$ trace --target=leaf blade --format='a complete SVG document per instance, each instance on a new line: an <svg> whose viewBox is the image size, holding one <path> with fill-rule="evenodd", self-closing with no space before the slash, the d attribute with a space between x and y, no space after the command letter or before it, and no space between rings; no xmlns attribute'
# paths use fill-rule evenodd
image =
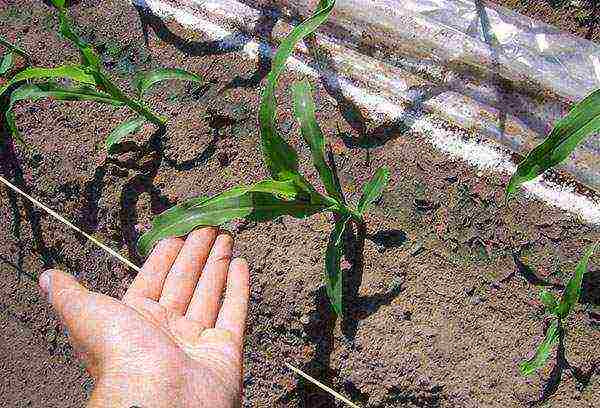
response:
<svg viewBox="0 0 600 408"><path fill-rule="evenodd" d="M326 281L326 291L330 301L333 311L340 317L343 313L343 272L341 268L341 263L344 247L344 242L343 237L347 223L351 217L344 217L336 221L334 228L331 232L327 247L325 259Z"/></svg>
<svg viewBox="0 0 600 408"><path fill-rule="evenodd" d="M153 220L151 230L144 234L137 243L141 254L147 254L152 246L159 240L168 237L185 235L195 228L202 226L217 226L234 219L243 218L259 222L270 220L282 215L288 215L298 218L304 218L315 213L327 210L331 204L325 201L316 201L314 197L293 181L264 180L248 187L237 187L207 199L203 198L197 198L189 200L170 209L161 214Z"/></svg>
<svg viewBox="0 0 600 408"><path fill-rule="evenodd" d="M160 128L165 127L166 119L161 116L156 114L142 102L134 100L128 96L117 86L113 82L106 74L100 71L93 71L93 75L97 84L105 90L105 91L116 99L120 100L132 110L142 116L146 118L149 122L153 123Z"/></svg>
<svg viewBox="0 0 600 408"><path fill-rule="evenodd" d="M23 57L28 61L32 60L31 59L27 52L23 49L11 43L7 40L4 37L0 36L0 45L4 46L5 47L19 55Z"/></svg>
<svg viewBox="0 0 600 408"><path fill-rule="evenodd" d="M294 28L291 32L281 43L272 60L272 67L267 77L267 83L261 95L261 101L259 109L259 120L261 139L261 145L266 165L273 179L278 180L285 180L298 173L298 157L295 151L278 133L275 125L276 107L275 91L277 86L279 77L285 68L286 62L298 42L311 33L328 18L335 4L335 0L321 0L312 16Z"/></svg>
<svg viewBox="0 0 600 408"><path fill-rule="evenodd" d="M587 272L589 260L596 248L596 244L592 244L585 252L583 256L580 260L573 275L566 286L560 301L556 309L556 313L559 318L562 319L566 318L579 299L581 291L581 287L584 274Z"/></svg>
<svg viewBox="0 0 600 408"><path fill-rule="evenodd" d="M100 71L102 65L101 60L93 48L93 46L85 41L77 34L73 28L65 7L65 0L52 0L53 4L58 11L59 23L59 30L62 36L71 41L79 50L84 65L93 69L93 70Z"/></svg>
<svg viewBox="0 0 600 408"><path fill-rule="evenodd" d="M558 306L558 303L555 296L551 292L544 290L542 290L539 295L539 299L544 305L547 311L554 314L557 306Z"/></svg>
<svg viewBox="0 0 600 408"><path fill-rule="evenodd" d="M294 114L300 124L300 129L304 140L310 149L313 164L318 173L328 195L334 198L341 203L344 201L343 194L335 180L334 172L325 159L325 139L316 119L314 102L310 84L307 80L303 80L292 85L293 101Z"/></svg>
<svg viewBox="0 0 600 408"><path fill-rule="evenodd" d="M9 87L15 84L26 80L43 79L55 79L59 78L72 80L80 83L92 85L96 84L94 77L86 72L83 66L79 65L66 65L54 68L34 67L30 67L16 74L4 85L0 89L0 96L5 93Z"/></svg>
<svg viewBox="0 0 600 408"><path fill-rule="evenodd" d="M554 320L548 328L545 337L536 350L535 354L530 359L523 361L519 364L519 369L522 375L529 376L546 364L553 346L558 343L560 329L558 320Z"/></svg>
<svg viewBox="0 0 600 408"><path fill-rule="evenodd" d="M110 133L105 142L105 147L108 153L110 154L114 153L115 148L124 138L130 134L135 133L141 128L146 121L146 119L142 117L137 117L130 120L126 121L122 123Z"/></svg>
<svg viewBox="0 0 600 408"><path fill-rule="evenodd" d="M206 81L198 75L178 68L160 68L138 75L135 81L135 86L137 90L139 98L142 98L145 92L157 83L166 80L182 80L200 83L206 83Z"/></svg>
<svg viewBox="0 0 600 408"><path fill-rule="evenodd" d="M554 127L546 139L529 152L525 159L519 163L516 171L512 176L506 188L506 197L510 198L522 184L537 177L547 170L564 161L585 138L600 131L600 88L590 94L580 102L575 105L566 116L557 121Z"/></svg>
<svg viewBox="0 0 600 408"><path fill-rule="evenodd" d="M46 83L30 84L22 85L13 91L10 96L5 113L7 124L13 136L21 143L25 143L18 131L12 110L15 104L25 100L36 101L43 98L53 98L57 100L70 101L75 100L99 102L118 106L122 105L122 102L115 100L108 95L86 87L64 87L51 82Z"/></svg>
<svg viewBox="0 0 600 408"><path fill-rule="evenodd" d="M372 178L363 188L363 193L359 201L357 208L358 212L361 216L368 210L372 203L378 200L389 181L390 175L390 171L388 167L385 166L378 169L374 176Z"/></svg>
<svg viewBox="0 0 600 408"><path fill-rule="evenodd" d="M7 52L3 57L1 62L0 63L0 75L3 75L8 72L11 68L13 64L13 53L11 52Z"/></svg>

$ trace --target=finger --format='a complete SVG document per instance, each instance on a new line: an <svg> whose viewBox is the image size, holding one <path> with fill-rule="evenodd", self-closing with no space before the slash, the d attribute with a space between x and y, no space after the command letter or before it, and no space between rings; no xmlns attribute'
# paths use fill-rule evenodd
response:
<svg viewBox="0 0 600 408"><path fill-rule="evenodd" d="M188 319L200 322L205 327L214 327L215 322L218 314L222 293L225 286L227 274L232 256L233 240L229 234L221 233L216 239L197 284L186 313Z"/></svg>
<svg viewBox="0 0 600 408"><path fill-rule="evenodd" d="M194 231L189 234L171 269L168 273L165 280L159 302L162 305L175 313L184 314L191 298L202 269L203 268L217 234L218 229L211 227Z"/></svg>
<svg viewBox="0 0 600 408"><path fill-rule="evenodd" d="M67 328L71 341L79 356L83 359L93 375L99 363L99 357L105 355L105 343L103 335L102 324L106 321L105 310L110 312L110 308L102 307L105 302L112 302L110 298L92 293L78 283L75 278L58 270L48 270L40 276L39 283L41 290L46 294L47 298L57 313L63 325Z"/></svg>
<svg viewBox="0 0 600 408"><path fill-rule="evenodd" d="M215 327L231 331L238 342L242 343L245 329L248 306L249 292L249 273L246 261L240 258L236 258L231 262L227 278L227 287L221 310L220 309Z"/></svg>
<svg viewBox="0 0 600 408"><path fill-rule="evenodd" d="M166 277L177 256L184 244L183 238L169 238L159 242L154 249L142 268L141 272L138 273L124 296L123 300L126 304L130 298L137 297L141 297L154 300L158 300L162 291L163 285Z"/></svg>

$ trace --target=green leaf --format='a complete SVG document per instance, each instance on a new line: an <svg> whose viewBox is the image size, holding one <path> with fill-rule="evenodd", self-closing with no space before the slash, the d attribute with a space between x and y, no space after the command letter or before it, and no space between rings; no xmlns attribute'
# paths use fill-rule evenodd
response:
<svg viewBox="0 0 600 408"><path fill-rule="evenodd" d="M141 101L137 101L127 96L121 89L117 87L107 75L99 71L92 72L92 73L99 87L105 90L109 94L115 98L120 100L131 109L159 127L160 128L165 126L166 119L156 114Z"/></svg>
<svg viewBox="0 0 600 408"><path fill-rule="evenodd" d="M343 313L343 272L341 268L341 261L344 250L344 242L343 237L346 225L350 217L345 217L337 220L333 229L330 235L326 252L325 262L326 276L326 291L331 303L333 311L340 317Z"/></svg>
<svg viewBox="0 0 600 408"><path fill-rule="evenodd" d="M328 18L335 3L335 0L320 0L319 4L313 15L302 23L294 28L291 32L281 43L272 61L272 68L267 77L267 83L262 93L259 111L259 120L261 136L261 143L266 165L272 177L277 180L286 180L298 173L298 159L297 154L294 150L277 132L275 124L276 108L275 92L279 77L285 68L286 62L298 42L311 33Z"/></svg>
<svg viewBox="0 0 600 408"><path fill-rule="evenodd" d="M36 79L43 79L60 78L69 79L77 82L94 85L96 84L94 77L88 74L82 65L65 65L54 68L50 68L30 67L18 73L14 76L4 85L0 89L0 97L11 86L22 81Z"/></svg>
<svg viewBox="0 0 600 408"><path fill-rule="evenodd" d="M554 314L558 305L558 303L555 296L551 293L545 290L542 290L539 295L540 300L544 305L548 311L549 312Z"/></svg>
<svg viewBox="0 0 600 408"><path fill-rule="evenodd" d="M554 345L558 344L560 329L558 320L554 320L548 328L544 340L538 347L533 357L528 360L524 361L519 364L519 368L522 375L529 376L545 365L550 355L550 353Z"/></svg>
<svg viewBox="0 0 600 408"><path fill-rule="evenodd" d="M379 199L384 189L388 183L390 175L390 171L387 167L383 167L378 170L369 183L366 184L363 188L363 193L361 197L357 208L358 212L361 216L367 211L372 203Z"/></svg>
<svg viewBox="0 0 600 408"><path fill-rule="evenodd" d="M342 192L339 188L339 184L336 182L334 172L325 159L325 140L321 130L316 120L314 103L310 83L306 80L296 83L292 86L294 105L294 113L301 126L301 133L305 141L311 150L312 162L319 174L327 193L341 203L344 201Z"/></svg>
<svg viewBox="0 0 600 408"><path fill-rule="evenodd" d="M234 219L243 218L258 222L271 220L282 215L288 215L298 218L304 218L310 215L329 209L331 203L320 201L318 196L313 196L302 187L293 181L285 181L265 180L249 187L237 187L208 199L204 198L195 198L173 207L161 214L153 220L151 230L144 234L137 243L140 253L146 255L155 243L164 238L185 235L194 229L201 226L218 226Z"/></svg>
<svg viewBox="0 0 600 408"><path fill-rule="evenodd" d="M506 189L506 195L509 199L516 191L519 186L525 182L532 180L547 170L560 163L569 156L572 152L586 137L597 133L600 129L600 89L593 92L573 107L569 113L558 121L545 141L534 148L524 160L520 162Z"/></svg>
<svg viewBox="0 0 600 408"><path fill-rule="evenodd" d="M61 35L72 42L79 50L84 65L97 71L101 70L101 59L94 50L92 45L83 40L75 31L73 28L64 6L65 1L53 0L54 6L58 9L59 27Z"/></svg>
<svg viewBox="0 0 600 408"><path fill-rule="evenodd" d="M146 73L140 74L135 81L135 86L138 92L139 98L142 98L145 92L152 86L160 81L177 79L175 80L183 80L201 83L205 83L205 81L199 76L193 73L191 73L182 69L174 68L159 68Z"/></svg>
<svg viewBox="0 0 600 408"><path fill-rule="evenodd" d="M118 106L122 105L121 101L113 99L110 95L105 94L88 87L66 87L50 82L45 83L33 84L27 84L23 85L11 92L9 102L5 112L7 125L14 137L21 142L24 143L17 129L12 109L17 102L25 100L36 101L43 98L52 98L57 100L70 101L78 100L98 102Z"/></svg>
<svg viewBox="0 0 600 408"><path fill-rule="evenodd" d="M29 61L31 59L30 57L25 50L11 43L1 36L0 37L0 45L1 45L7 48L11 51L19 55L20 55Z"/></svg>
<svg viewBox="0 0 600 408"><path fill-rule="evenodd" d="M579 299L581 291L581 287L584 274L587 272L589 259L596 249L596 243L587 249L577 266L574 274L568 282L556 311L557 316L561 319L566 318Z"/></svg>
<svg viewBox="0 0 600 408"><path fill-rule="evenodd" d="M13 64L13 52L9 52L5 54L0 63L0 75L3 75L8 72L11 68Z"/></svg>
<svg viewBox="0 0 600 408"><path fill-rule="evenodd" d="M123 138L132 133L136 133L143 125L146 121L146 119L142 117L136 117L123 123L113 130L109 135L105 142L106 149L109 154L114 152L114 148L121 142Z"/></svg>
<svg viewBox="0 0 600 408"><path fill-rule="evenodd" d="M57 8L60 10L65 8L65 0L52 0L52 4Z"/></svg>

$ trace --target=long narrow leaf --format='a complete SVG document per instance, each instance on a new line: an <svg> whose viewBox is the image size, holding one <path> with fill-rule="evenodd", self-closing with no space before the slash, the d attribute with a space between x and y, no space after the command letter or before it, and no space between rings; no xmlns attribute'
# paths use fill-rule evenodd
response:
<svg viewBox="0 0 600 408"><path fill-rule="evenodd" d="M574 274L568 282L556 311L557 316L562 319L566 318L579 299L581 291L581 287L584 274L587 272L589 259L596 249L596 243L587 249L577 266Z"/></svg>
<svg viewBox="0 0 600 408"><path fill-rule="evenodd" d="M316 202L312 200L312 196L291 181L282 182L271 180L265 180L249 187L237 187L209 199L199 198L189 200L166 211L153 220L151 230L144 234L137 243L141 254L147 254L155 243L164 238L184 235L196 228L202 226L218 226L234 219L244 218L255 221L264 221L271 220L282 215L288 215L298 218L304 218L310 215L329 209L327 202Z"/></svg>
<svg viewBox="0 0 600 408"><path fill-rule="evenodd" d="M259 120L261 135L261 144L266 164L273 178L277 180L286 180L298 173L298 158L296 153L293 149L277 132L275 124L276 106L275 92L279 77L284 70L286 62L297 43L312 32L327 19L335 3L335 0L320 0L317 8L312 16L296 27L292 31L281 43L272 61L272 68L267 78L267 83L262 93L259 111Z"/></svg>
<svg viewBox="0 0 600 408"><path fill-rule="evenodd" d="M0 75L3 75L8 72L11 68L13 64L13 53L11 52L7 52L3 57L1 62L0 63Z"/></svg>
<svg viewBox="0 0 600 408"><path fill-rule="evenodd" d="M52 68L30 67L18 73L14 76L4 86L0 87L0 96L11 86L21 81L36 79L44 79L63 78L86 84L95 85L96 83L94 77L90 75L86 72L85 68L80 65L65 65L60 67Z"/></svg>
<svg viewBox="0 0 600 408"><path fill-rule="evenodd" d="M359 201L357 208L359 214L362 215L366 212L372 203L378 200L387 184L390 176L390 171L387 167L383 167L378 170L369 183L363 187L363 193Z"/></svg>
<svg viewBox="0 0 600 408"><path fill-rule="evenodd" d="M128 135L137 132L143 125L146 121L146 119L142 117L136 117L123 123L113 130L109 135L105 142L105 146L108 153L113 153L116 146Z"/></svg>
<svg viewBox="0 0 600 408"><path fill-rule="evenodd" d="M1 45L7 48L11 51L19 55L20 55L29 61L31 59L27 52L23 49L11 43L7 40L1 36L0 37L0 45Z"/></svg>
<svg viewBox="0 0 600 408"><path fill-rule="evenodd" d="M156 83L166 80L183 80L201 83L205 83L204 79L196 74L177 68L159 68L146 73L141 74L136 78L135 83L139 98L142 98L145 92Z"/></svg>
<svg viewBox="0 0 600 408"><path fill-rule="evenodd" d="M326 291L331 302L332 308L337 315L341 316L343 313L343 272L341 268L341 263L344 247L344 242L343 237L349 217L345 217L336 221L334 228L331 232L327 247L325 260L326 278Z"/></svg>
<svg viewBox="0 0 600 408"><path fill-rule="evenodd" d="M542 290L539 295L540 300L544 305L545 306L547 311L553 314L557 311L556 310L558 303L555 296L551 293L545 290Z"/></svg>
<svg viewBox="0 0 600 408"><path fill-rule="evenodd" d="M100 58L94 50L92 45L83 40L75 31L73 28L67 13L64 0L53 0L53 5L58 9L59 25L60 32L64 37L72 42L78 49L82 58L84 65L98 71L101 69L101 62Z"/></svg>
<svg viewBox="0 0 600 408"><path fill-rule="evenodd" d="M115 98L121 100L126 105L134 111L159 127L163 127L166 123L166 119L156 114L142 102L134 100L125 94L122 90L118 88L106 74L100 71L96 71L92 73L98 85L102 88L109 94Z"/></svg>
<svg viewBox="0 0 600 408"><path fill-rule="evenodd" d="M341 203L343 202L343 194L335 180L334 172L325 159L325 140L322 132L316 120L314 103L310 83L306 80L296 83L292 86L294 105L294 113L301 126L301 133L305 141L311 150L312 162L319 174L327 193Z"/></svg>
<svg viewBox="0 0 600 408"><path fill-rule="evenodd" d="M118 88L102 70L101 60L94 50L92 46L79 37L72 27L71 23L64 7L64 1L53 1L54 6L59 10L59 22L61 34L66 38L70 40L78 47L85 67L87 67L87 72L91 75L96 86L98 86L116 99L120 100L134 111L159 127L163 127L167 120L153 112L141 102L135 101Z"/></svg>
<svg viewBox="0 0 600 408"><path fill-rule="evenodd" d="M533 357L528 360L524 361L519 364L519 368L522 375L529 376L545 365L549 357L553 347L559 341L559 333L560 329L558 320L554 320L548 328L544 340L538 347Z"/></svg>
<svg viewBox="0 0 600 408"><path fill-rule="evenodd" d="M46 83L32 84L23 85L11 92L9 102L5 112L7 125L14 137L19 141L24 143L17 129L12 109L17 102L26 100L35 101L44 98L52 98L56 100L71 101L77 100L82 101L90 101L103 103L118 106L122 105L122 102L114 99L109 95L97 91L88 87L64 87L51 82Z"/></svg>
<svg viewBox="0 0 600 408"><path fill-rule="evenodd" d="M520 185L537 177L547 170L560 163L569 156L578 145L588 136L598 133L600 129L600 89L593 92L573 107L569 113L558 121L545 141L533 149L519 165L515 173L511 178L506 189L507 198L512 196Z"/></svg>

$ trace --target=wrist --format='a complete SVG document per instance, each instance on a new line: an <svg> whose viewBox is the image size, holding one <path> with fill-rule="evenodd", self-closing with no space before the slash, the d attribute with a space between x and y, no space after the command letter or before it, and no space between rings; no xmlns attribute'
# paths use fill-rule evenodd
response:
<svg viewBox="0 0 600 408"><path fill-rule="evenodd" d="M151 373L139 375L123 374L113 374L104 374L97 380L86 408L189 408L236 408L241 406L239 393L217 392L211 390L224 390L223 384L211 384L219 381L217 376L209 376L200 378L194 373L182 373L178 379L162 377L153 378Z"/></svg>

